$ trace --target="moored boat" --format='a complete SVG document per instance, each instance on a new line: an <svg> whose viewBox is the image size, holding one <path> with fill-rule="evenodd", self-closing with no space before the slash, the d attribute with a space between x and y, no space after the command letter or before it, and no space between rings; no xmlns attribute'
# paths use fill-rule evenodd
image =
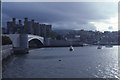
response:
<svg viewBox="0 0 120 80"><path fill-rule="evenodd" d="M74 50L72 46L70 46L69 50L72 51Z"/></svg>
<svg viewBox="0 0 120 80"><path fill-rule="evenodd" d="M102 46L98 46L97 49L102 49Z"/></svg>

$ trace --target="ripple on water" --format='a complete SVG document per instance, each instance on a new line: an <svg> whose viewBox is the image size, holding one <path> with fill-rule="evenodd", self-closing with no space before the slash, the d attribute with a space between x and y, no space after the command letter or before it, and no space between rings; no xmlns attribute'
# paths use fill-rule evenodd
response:
<svg viewBox="0 0 120 80"><path fill-rule="evenodd" d="M114 51L114 48L110 49L106 48L99 50L94 46L95 47L90 46L92 47L87 46L89 47L74 47L74 52L70 52L68 49L68 47L66 48L47 48L41 49L31 50L29 54L15 57L16 59L8 65L7 69L5 70L4 77L17 77L15 78L24 77L35 77L39 78L44 77L61 77L59 78L66 77L75 77L89 78L87 77L94 78L117 78L118 74L117 76L118 71L117 68L116 48ZM60 60L62 61L59 61Z"/></svg>

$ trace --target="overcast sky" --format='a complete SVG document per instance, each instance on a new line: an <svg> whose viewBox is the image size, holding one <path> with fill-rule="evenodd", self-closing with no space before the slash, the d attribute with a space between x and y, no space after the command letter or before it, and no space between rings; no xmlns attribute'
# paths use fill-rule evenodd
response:
<svg viewBox="0 0 120 80"><path fill-rule="evenodd" d="M11 20L14 17L18 19L24 19L24 17L28 17L30 21L32 19L40 23L42 23L52 24L54 30L55 29L73 29L77 30L82 29L89 30L110 31L114 31L118 30L118 3L116 2L3 2L2 5L2 26L6 27L6 22Z"/></svg>

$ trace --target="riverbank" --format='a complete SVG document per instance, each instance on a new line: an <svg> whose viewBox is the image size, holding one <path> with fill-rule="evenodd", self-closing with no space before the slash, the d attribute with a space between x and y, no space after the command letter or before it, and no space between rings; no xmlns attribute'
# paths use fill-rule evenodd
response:
<svg viewBox="0 0 120 80"><path fill-rule="evenodd" d="M3 45L2 48L2 60L6 59L7 57L13 54L13 49L12 45Z"/></svg>
<svg viewBox="0 0 120 80"><path fill-rule="evenodd" d="M75 47L79 47L92 46L98 46L98 45L98 44L85 44L82 44L78 45L56 45L44 46L43 48L56 47L70 47L71 46ZM100 45L103 46L110 46L108 45L104 44L100 44L99 45ZM111 46L120 46L120 45L116 44L114 44L112 45Z"/></svg>
<svg viewBox="0 0 120 80"><path fill-rule="evenodd" d="M2 68L3 66L2 70L4 71L4 69L6 66L11 60L14 56L13 49L12 45L3 45L2 48Z"/></svg>

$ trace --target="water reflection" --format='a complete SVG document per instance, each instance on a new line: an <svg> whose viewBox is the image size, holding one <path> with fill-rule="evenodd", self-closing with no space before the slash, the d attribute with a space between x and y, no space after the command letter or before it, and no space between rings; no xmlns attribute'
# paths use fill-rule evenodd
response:
<svg viewBox="0 0 120 80"><path fill-rule="evenodd" d="M41 49L31 50L29 54L23 55L16 55L16 56L10 64L8 64L7 68L3 74L3 77L8 78L116 78L118 75L118 48L119 47L115 46L112 48L108 48L104 47L103 46L101 50L98 50L96 46L90 46L86 47L74 47L74 51L72 52L70 52L68 47L62 48L47 48ZM59 61L60 60L62 61Z"/></svg>

